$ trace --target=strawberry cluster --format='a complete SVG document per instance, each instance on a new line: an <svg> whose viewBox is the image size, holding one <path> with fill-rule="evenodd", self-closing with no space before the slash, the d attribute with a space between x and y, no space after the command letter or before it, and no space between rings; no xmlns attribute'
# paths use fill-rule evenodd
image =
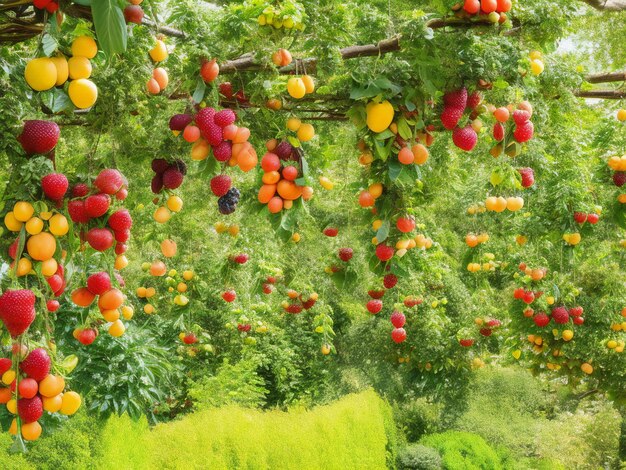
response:
<svg viewBox="0 0 626 470"><path fill-rule="evenodd" d="M390 320L394 328L391 333L391 338L396 344L400 344L406 340L407 336L405 329L403 328L406 322L406 318L404 314L398 311L394 311L391 316Z"/></svg>
<svg viewBox="0 0 626 470"><path fill-rule="evenodd" d="M573 218L577 224L582 225L586 222L593 225L597 224L600 218L599 214L595 213L587 213L578 211L573 213Z"/></svg>
<svg viewBox="0 0 626 470"><path fill-rule="evenodd" d="M493 127L492 136L497 143L491 150L491 155L497 158L504 152L511 157L515 157L521 153L521 146L519 145L531 140L534 134L534 126L531 120L533 109L529 102L523 101L516 106L512 105L500 107L493 110L493 115L496 121Z"/></svg>
<svg viewBox="0 0 626 470"><path fill-rule="evenodd" d="M444 106L440 117L442 125L447 129L453 131L453 142L456 146L465 151L470 151L475 147L478 137L475 129L470 123L460 128L458 125L468 108L473 115L482 101L482 95L477 91L468 96L468 92L466 88L462 88L447 93L443 96Z"/></svg>
<svg viewBox="0 0 626 470"><path fill-rule="evenodd" d="M318 294L314 292L307 296L292 289L288 289L287 294L288 300L283 301L281 304L286 313L298 314L305 310L311 309L316 303L318 299Z"/></svg>

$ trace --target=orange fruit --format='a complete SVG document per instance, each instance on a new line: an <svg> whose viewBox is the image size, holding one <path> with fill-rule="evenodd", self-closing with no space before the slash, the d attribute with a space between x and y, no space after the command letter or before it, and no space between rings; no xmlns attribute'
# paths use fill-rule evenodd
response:
<svg viewBox="0 0 626 470"><path fill-rule="evenodd" d="M39 392L42 397L46 397L50 398L60 394L65 387L65 381L63 377L50 374L39 383Z"/></svg>
<svg viewBox="0 0 626 470"><path fill-rule="evenodd" d="M161 261L154 261L151 266L150 269L150 274L153 276L164 276L166 273L167 269L165 264Z"/></svg>
<svg viewBox="0 0 626 470"><path fill-rule="evenodd" d="M494 116L496 120L502 123L506 122L509 118L510 114L509 110L505 107L501 107L496 109L493 113Z"/></svg>
<svg viewBox="0 0 626 470"><path fill-rule="evenodd" d="M42 232L30 237L27 242L27 249L28 253L32 259L40 261L45 261L53 257L57 247L55 237L47 232Z"/></svg>
<svg viewBox="0 0 626 470"><path fill-rule="evenodd" d="M43 397L43 409L49 412L52 413L58 412L61 408L62 402L62 393L52 397Z"/></svg>
<svg viewBox="0 0 626 470"><path fill-rule="evenodd" d="M360 193L359 198L359 202L360 206L364 208L371 207L373 206L375 201L373 196L367 191L366 192L365 190Z"/></svg>
<svg viewBox="0 0 626 470"><path fill-rule="evenodd" d="M244 152L239 154L237 158L239 167L243 172L247 172L255 168L258 162L258 157L256 152L251 145L248 150Z"/></svg>
<svg viewBox="0 0 626 470"><path fill-rule="evenodd" d="M273 185L279 182L281 178L279 172L277 171L270 171L263 174L262 181L265 185Z"/></svg>
<svg viewBox="0 0 626 470"><path fill-rule="evenodd" d="M420 144L416 144L411 148L414 158L414 163L419 165L423 165L428 159L429 155L429 151L424 145Z"/></svg>
<svg viewBox="0 0 626 470"><path fill-rule="evenodd" d="M6 404L11 399L12 393L10 387L6 387L4 388L0 388L0 404Z"/></svg>
<svg viewBox="0 0 626 470"><path fill-rule="evenodd" d="M78 288L74 290L71 294L71 298L73 303L78 306L83 307L87 307L95 300L95 295L90 292L86 287L81 287L83 288Z"/></svg>
<svg viewBox="0 0 626 470"><path fill-rule="evenodd" d="M398 160L403 164L408 165L413 163L415 159L415 157L413 153L409 147L404 147L399 151L398 156Z"/></svg>
<svg viewBox="0 0 626 470"><path fill-rule="evenodd" d="M42 428L40 424L36 421L28 423L22 424L21 429L21 433L23 438L28 441L32 441L37 440L40 436L42 432Z"/></svg>
<svg viewBox="0 0 626 470"><path fill-rule="evenodd" d="M73 415L79 408L81 404L81 398L79 394L73 391L70 391L63 394L62 399L62 403L60 413L66 415Z"/></svg>
<svg viewBox="0 0 626 470"><path fill-rule="evenodd" d="M277 191L279 195L282 199L289 200L294 200L298 198L302 195L302 187L296 185L294 182L286 180L281 180L277 186Z"/></svg>
<svg viewBox="0 0 626 470"><path fill-rule="evenodd" d="M110 309L112 310L102 310L101 313L104 319L108 322L113 322L119 319L120 318L120 314L119 310L115 309Z"/></svg>
<svg viewBox="0 0 626 470"><path fill-rule="evenodd" d="M296 99L299 99L304 97L306 93L306 87L302 79L298 77L293 77L288 80L287 87L288 92L290 96Z"/></svg>
<svg viewBox="0 0 626 470"><path fill-rule="evenodd" d="M306 94L310 94L314 92L315 88L315 83L313 77L312 77L308 75L303 75L301 78L302 82L304 83Z"/></svg>
<svg viewBox="0 0 626 470"><path fill-rule="evenodd" d="M184 130L183 133L183 139L190 143L196 142L200 137L200 129L197 127L193 125L187 125ZM158 87L158 82L157 85Z"/></svg>
<svg viewBox="0 0 626 470"><path fill-rule="evenodd" d="M150 78L147 83L146 86L147 91L151 94L156 94L160 93L161 89L159 84L157 80L154 78Z"/></svg>
<svg viewBox="0 0 626 470"><path fill-rule="evenodd" d="M283 208L284 202L283 204L283 199L277 196L273 196L269 201L268 204L268 208L271 214L272 213L276 213L280 212Z"/></svg>
<svg viewBox="0 0 626 470"><path fill-rule="evenodd" d="M265 184L259 189L258 199L260 203L265 204L269 203L274 196L276 192L276 184Z"/></svg>
<svg viewBox="0 0 626 470"><path fill-rule="evenodd" d="M170 239L166 239L161 242L161 250L164 256L170 258L175 256L177 252L177 246L176 242Z"/></svg>
<svg viewBox="0 0 626 470"><path fill-rule="evenodd" d="M302 196L303 200L307 201L310 200L313 195L314 190L313 189L313 188L309 186L306 186L302 188Z"/></svg>
<svg viewBox="0 0 626 470"><path fill-rule="evenodd" d="M123 304L124 298L123 294L119 289L113 288L103 294L99 296L98 305L101 311L106 310L113 310L119 308Z"/></svg>
<svg viewBox="0 0 626 470"><path fill-rule="evenodd" d="M160 67L158 67L153 70L152 78L156 81L159 86L160 90L164 90L167 86L169 82L169 78L167 72L164 68Z"/></svg>

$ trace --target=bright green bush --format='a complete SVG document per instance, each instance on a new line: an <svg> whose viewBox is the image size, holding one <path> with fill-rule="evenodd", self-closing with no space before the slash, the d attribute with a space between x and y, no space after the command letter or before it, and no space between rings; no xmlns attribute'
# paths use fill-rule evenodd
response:
<svg viewBox="0 0 626 470"><path fill-rule="evenodd" d="M500 458L494 449L490 447L484 439L478 435L466 432L452 431L448 431L444 433L429 435L423 438L420 443L426 446L434 448L438 450L442 458L443 468L447 470L498 470L503 469Z"/></svg>
<svg viewBox="0 0 626 470"><path fill-rule="evenodd" d="M177 421L158 425L148 433L145 422L133 423L126 417L110 419L104 431L102 456L99 460L99 468L168 469L205 469L210 462L210 469L264 469L268 468L279 469L382 469L387 468L388 452L393 452L393 447L388 448L388 441L394 437L386 435L389 427L386 422L391 415L389 406L372 391L355 395L350 395L333 404L307 411L295 410L287 413L279 411L262 412L231 406L197 412ZM395 460L395 455L390 455L391 461Z"/></svg>
<svg viewBox="0 0 626 470"><path fill-rule="evenodd" d="M442 468L442 461L440 455L435 449L418 444L413 444L404 448L399 452L397 460L398 470L438 470Z"/></svg>
<svg viewBox="0 0 626 470"><path fill-rule="evenodd" d="M12 444L12 437L6 432L0 432L0 468L4 470L36 470L36 467L31 464L26 460L25 455L17 454L10 454L8 450Z"/></svg>

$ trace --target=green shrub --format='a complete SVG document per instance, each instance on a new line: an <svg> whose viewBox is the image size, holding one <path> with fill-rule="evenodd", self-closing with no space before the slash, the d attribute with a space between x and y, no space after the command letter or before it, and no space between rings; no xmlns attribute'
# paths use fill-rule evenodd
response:
<svg viewBox="0 0 626 470"><path fill-rule="evenodd" d="M437 449L442 457L443 467L447 470L498 470L502 469L501 461L496 451L487 444L483 438L478 435L466 432L452 431L446 431L448 432L426 436L419 442L423 445Z"/></svg>
<svg viewBox="0 0 626 470"><path fill-rule="evenodd" d="M12 444L12 437L5 431L0 432L0 468L3 470L36 470L36 467L27 461L24 455L20 454L10 454L9 450Z"/></svg>
<svg viewBox="0 0 626 470"><path fill-rule="evenodd" d="M400 450L397 460L397 465L399 470L438 470L442 468L442 460L437 450L418 444L412 444Z"/></svg>
<svg viewBox="0 0 626 470"><path fill-rule="evenodd" d="M142 469L150 467L149 456L146 452L146 443L149 433L148 423L145 417L133 422L127 415L118 416L113 414L107 421L101 432L101 445L100 452L93 457L98 469Z"/></svg>
<svg viewBox="0 0 626 470"><path fill-rule="evenodd" d="M433 403L424 397L413 400L409 400L397 403L394 408L394 413L398 426L404 433L408 442L417 442L423 435L435 433L441 430L441 423L443 407L441 404Z"/></svg>

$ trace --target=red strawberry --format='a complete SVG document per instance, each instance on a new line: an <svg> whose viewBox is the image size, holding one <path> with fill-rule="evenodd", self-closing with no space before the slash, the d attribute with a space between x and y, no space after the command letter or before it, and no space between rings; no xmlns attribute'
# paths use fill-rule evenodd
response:
<svg viewBox="0 0 626 470"><path fill-rule="evenodd" d="M209 107L205 107L199 111L195 117L196 124L203 133L208 129L210 125L215 125L214 121L215 109Z"/></svg>
<svg viewBox="0 0 626 470"><path fill-rule="evenodd" d="M407 308L411 308L419 305L424 301L421 299L417 298L413 296L409 296L404 299L404 304Z"/></svg>
<svg viewBox="0 0 626 470"><path fill-rule="evenodd" d="M217 161L224 162L228 161L232 156L232 143L228 141L223 141L217 145L212 147L214 157Z"/></svg>
<svg viewBox="0 0 626 470"><path fill-rule="evenodd" d="M107 223L112 230L116 231L123 231L130 230L132 226L132 217L127 209L120 209L110 215Z"/></svg>
<svg viewBox="0 0 626 470"><path fill-rule="evenodd" d="M49 285L53 293L57 292L62 288L63 284L63 278L58 274L54 274L54 275L47 278L47 282Z"/></svg>
<svg viewBox="0 0 626 470"><path fill-rule="evenodd" d="M496 319L491 319L486 322L486 326L490 328L496 328L501 326L501 324L500 320Z"/></svg>
<svg viewBox="0 0 626 470"><path fill-rule="evenodd" d="M103 228L91 228L86 235L86 239L90 246L97 251L103 252L112 247L114 240L113 234L109 229Z"/></svg>
<svg viewBox="0 0 626 470"><path fill-rule="evenodd" d="M32 378L39 382L45 378L50 372L51 361L49 356L45 349L41 348L36 348L30 352L26 358L20 363L20 368L27 376Z"/></svg>
<svg viewBox="0 0 626 470"><path fill-rule="evenodd" d="M170 118L169 125L170 130L175 131L183 131L187 125L188 125L193 121L193 117L188 114L175 114Z"/></svg>
<svg viewBox="0 0 626 470"><path fill-rule="evenodd" d="M62 199L65 195L68 189L69 185L67 178L64 174L58 173L52 173L43 177L41 181L42 189L45 195L49 199L54 200L58 200Z"/></svg>
<svg viewBox="0 0 626 470"><path fill-rule="evenodd" d="M236 119L236 113L230 109L225 109L218 112L214 115L214 123L221 128L223 128L229 125L234 123Z"/></svg>
<svg viewBox="0 0 626 470"><path fill-rule="evenodd" d="M481 328L479 331L479 333L483 336L488 337L492 335L493 331L489 328Z"/></svg>
<svg viewBox="0 0 626 470"><path fill-rule="evenodd" d="M236 293L233 289L226 291L222 294L222 298L227 302L233 302L236 298Z"/></svg>
<svg viewBox="0 0 626 470"><path fill-rule="evenodd" d="M463 110L467 107L468 94L466 88L462 88L448 93L443 96L443 100L446 107L459 108Z"/></svg>
<svg viewBox="0 0 626 470"><path fill-rule="evenodd" d="M188 345L197 343L198 341L197 337L196 336L194 333L187 333L183 338L183 343Z"/></svg>
<svg viewBox="0 0 626 470"><path fill-rule="evenodd" d="M464 347L470 347L474 344L474 340L472 339L460 339L459 342L460 345Z"/></svg>
<svg viewBox="0 0 626 470"><path fill-rule="evenodd" d="M583 307L579 306L574 307L570 308L569 313L571 316L576 317L582 316L583 312Z"/></svg>
<svg viewBox="0 0 626 470"><path fill-rule="evenodd" d="M464 109L462 108L444 107L441 116L441 121L443 125L446 129L451 130L455 128L463 115Z"/></svg>
<svg viewBox="0 0 626 470"><path fill-rule="evenodd" d="M573 318L573 323L576 325L582 325L584 322L584 318L581 316L577 316Z"/></svg>
<svg viewBox="0 0 626 470"><path fill-rule="evenodd" d="M589 223L594 225L598 223L599 219L599 215L596 213L590 213L588 214L587 215L587 220Z"/></svg>
<svg viewBox="0 0 626 470"><path fill-rule="evenodd" d="M84 204L85 211L88 216L94 218L99 217L105 214L108 210L110 206L111 200L110 196L107 194L101 194L103 193L89 196L85 199Z"/></svg>
<svg viewBox="0 0 626 470"><path fill-rule="evenodd" d="M323 230L323 234L329 237L336 237L338 233L338 229L333 227L328 227Z"/></svg>
<svg viewBox="0 0 626 470"><path fill-rule="evenodd" d="M461 149L465 151L471 151L475 146L477 142L478 137L476 132L470 124L465 127L461 128L456 127L453 131L452 138L454 144Z"/></svg>
<svg viewBox="0 0 626 470"><path fill-rule="evenodd" d="M613 181L616 186L620 187L626 184L626 172L620 171L615 171L613 175Z"/></svg>
<svg viewBox="0 0 626 470"><path fill-rule="evenodd" d="M12 365L12 360L7 358L0 358L0 375L11 369Z"/></svg>
<svg viewBox="0 0 626 470"><path fill-rule="evenodd" d="M481 93L479 91L475 91L467 97L467 107L468 107L473 110L477 108L480 104L481 103L483 98Z"/></svg>
<svg viewBox="0 0 626 470"><path fill-rule="evenodd" d="M164 172L162 176L163 186L167 189L175 189L181 186L183 181L184 177L183 173L179 171L176 167L171 167Z"/></svg>
<svg viewBox="0 0 626 470"><path fill-rule="evenodd" d="M385 275L383 280L383 284L386 289L390 289L392 288L397 284L398 280L397 276L394 274L388 274L386 275Z"/></svg>
<svg viewBox="0 0 626 470"><path fill-rule="evenodd" d="M374 299L381 299L384 295L386 291L383 289L379 290L369 290L368 293L369 296Z"/></svg>
<svg viewBox="0 0 626 470"><path fill-rule="evenodd" d="M169 162L165 159L161 158L157 158L152 160L151 165L152 170L157 174L161 174L165 172L169 167L170 166Z"/></svg>
<svg viewBox="0 0 626 470"><path fill-rule="evenodd" d="M403 342L405 341L407 336L406 331L402 328L396 328L392 331L391 336L393 341L398 344Z"/></svg>
<svg viewBox="0 0 626 470"><path fill-rule="evenodd" d="M522 298L523 302L527 304L531 304L535 299L535 294L531 291L525 291L523 296Z"/></svg>
<svg viewBox="0 0 626 470"><path fill-rule="evenodd" d="M584 224L587 220L587 214L583 212L575 212L573 216L574 220L579 224Z"/></svg>
<svg viewBox="0 0 626 470"><path fill-rule="evenodd" d="M242 332L246 332L250 331L251 327L251 325L249 324L238 324L237 329Z"/></svg>
<svg viewBox="0 0 626 470"><path fill-rule="evenodd" d="M55 312L60 308L60 304L57 300L51 299L47 301L46 306L48 311L51 312Z"/></svg>
<svg viewBox="0 0 626 470"><path fill-rule="evenodd" d="M520 288L522 287L515 289L513 295L514 299L522 299L524 296L525 292L524 288Z"/></svg>
<svg viewBox="0 0 626 470"><path fill-rule="evenodd" d="M273 276L268 276L266 279L267 283L274 284L276 283L276 278Z"/></svg>
<svg viewBox="0 0 626 470"><path fill-rule="evenodd" d="M543 312L541 312L537 314L532 318L537 327L543 327L547 326L550 322L550 317Z"/></svg>
<svg viewBox="0 0 626 470"><path fill-rule="evenodd" d="M513 134L514 138L517 142L522 143L529 141L533 137L534 129L533 123L530 121L526 121L526 122L516 127Z"/></svg>
<svg viewBox="0 0 626 470"><path fill-rule="evenodd" d="M287 141L283 141L278 144L278 146L274 149L274 153L278 156L280 160L288 160L291 156L294 150L293 146Z"/></svg>
<svg viewBox="0 0 626 470"><path fill-rule="evenodd" d="M274 288L271 284L267 283L263 283L262 289L265 294L270 294L273 292Z"/></svg>
<svg viewBox="0 0 626 470"><path fill-rule="evenodd" d="M85 223L89 222L90 218L86 211L84 201L82 200L73 200L68 202L68 212L72 221L75 223Z"/></svg>
<svg viewBox="0 0 626 470"><path fill-rule="evenodd" d="M115 254L118 255L124 254L126 252L128 247L127 246L125 243L116 243L115 248Z"/></svg>
<svg viewBox="0 0 626 470"><path fill-rule="evenodd" d="M78 335L78 341L84 345L88 345L92 344L95 340L97 336L96 331L93 329L89 328L87 329L83 329Z"/></svg>
<svg viewBox="0 0 626 470"><path fill-rule="evenodd" d="M519 174L520 173L522 181L521 182L522 186L525 188L531 187L534 183L535 182L534 177L534 172L532 168L528 167L524 168L522 168L518 169Z"/></svg>
<svg viewBox="0 0 626 470"><path fill-rule="evenodd" d="M228 192L231 187L232 182L230 176L223 174L221 174L216 176L211 179L210 184L211 189L215 196L219 197L223 196Z"/></svg>
<svg viewBox="0 0 626 470"><path fill-rule="evenodd" d="M105 169L100 172L96 178L94 182L94 186L99 189L103 193L113 195L119 191L124 184L124 177L118 170L114 169Z"/></svg>
<svg viewBox="0 0 626 470"><path fill-rule="evenodd" d="M122 231L115 231L114 234L115 241L119 243L126 243L130 238L131 233L130 230L124 230Z"/></svg>
<svg viewBox="0 0 626 470"><path fill-rule="evenodd" d="M233 92L232 84L229 82L224 82L219 84L219 93L226 97L228 99L232 99L234 93Z"/></svg>
<svg viewBox="0 0 626 470"><path fill-rule="evenodd" d="M35 294L30 290L23 289L21 290L6 290L0 297L0 318L5 325L11 336L16 337L23 333L31 324L35 318Z"/></svg>
<svg viewBox="0 0 626 470"><path fill-rule="evenodd" d="M560 307L553 308L551 314L552 318L556 323L560 324L564 324L569 322L569 314L568 310L564 307L562 306L558 306Z"/></svg>
<svg viewBox="0 0 626 470"><path fill-rule="evenodd" d="M390 246L383 244L379 244L376 248L375 253L379 260L384 262L390 260L393 256L395 252L394 250L395 249Z"/></svg>
<svg viewBox="0 0 626 470"><path fill-rule="evenodd" d="M115 194L116 199L122 201L126 199L128 195L128 191L127 189L123 187Z"/></svg>
<svg viewBox="0 0 626 470"><path fill-rule="evenodd" d="M368 301L366 305L367 310L372 314L376 314L380 312L381 311L383 306L383 302L382 301L377 299L373 299L373 300Z"/></svg>
<svg viewBox="0 0 626 470"><path fill-rule="evenodd" d="M95 295L101 295L110 290L112 286L110 277L108 273L104 271L90 275L87 279L87 287L90 292Z"/></svg>
<svg viewBox="0 0 626 470"><path fill-rule="evenodd" d="M303 306L300 304L290 304L286 309L287 312L293 314L298 314L302 312Z"/></svg>
<svg viewBox="0 0 626 470"><path fill-rule="evenodd" d="M518 126L523 124L529 120L531 116L529 112L525 110L515 110L512 115L515 122Z"/></svg>
<svg viewBox="0 0 626 470"><path fill-rule="evenodd" d="M53 122L41 120L26 120L22 132L17 138L24 150L28 154L46 154L54 149L58 141L60 133L59 126Z"/></svg>
<svg viewBox="0 0 626 470"><path fill-rule="evenodd" d="M404 233L406 233L410 232L414 229L416 225L415 220L413 216L408 216L404 217L397 218L396 225L398 229L398 230Z"/></svg>
<svg viewBox="0 0 626 470"><path fill-rule="evenodd" d="M493 131L493 136L496 141L501 141L504 139L505 133L505 129L502 123L498 122L494 124Z"/></svg>
<svg viewBox="0 0 626 470"><path fill-rule="evenodd" d="M406 320L405 315L398 311L394 311L391 316L390 319L394 327L399 328L403 327L405 324Z"/></svg>
<svg viewBox="0 0 626 470"><path fill-rule="evenodd" d="M72 189L71 196L75 198L79 197L83 197L87 195L89 192L89 188L87 184L83 183L77 183Z"/></svg>
<svg viewBox="0 0 626 470"><path fill-rule="evenodd" d="M163 186L163 179L161 174L157 174L152 178L151 183L151 191L155 194L157 194L162 190Z"/></svg>
<svg viewBox="0 0 626 470"><path fill-rule="evenodd" d="M302 305L305 310L309 310L311 308L315 305L316 301L315 299L308 299L302 303Z"/></svg>
<svg viewBox="0 0 626 470"><path fill-rule="evenodd" d="M235 256L233 259L236 263L241 264L245 264L249 259L249 255L245 253L243 253Z"/></svg>
<svg viewBox="0 0 626 470"><path fill-rule="evenodd" d="M202 129L202 133L207 142L212 146L218 146L223 140L223 129L215 124L210 122L203 131Z"/></svg>
<svg viewBox="0 0 626 470"><path fill-rule="evenodd" d="M338 252L338 256L342 261L347 262L353 257L353 250L350 248L340 248Z"/></svg>
<svg viewBox="0 0 626 470"><path fill-rule="evenodd" d="M21 419L23 423L29 423L34 422L40 419L43 414L43 405L41 397L37 395L34 397L29 399L27 398L20 398L17 402L17 408L18 414Z"/></svg>

